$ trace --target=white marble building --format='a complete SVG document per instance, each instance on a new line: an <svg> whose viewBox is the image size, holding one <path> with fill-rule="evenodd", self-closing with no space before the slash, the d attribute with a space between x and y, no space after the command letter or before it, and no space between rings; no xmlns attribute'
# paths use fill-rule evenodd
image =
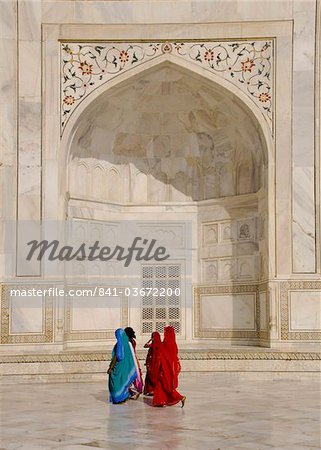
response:
<svg viewBox="0 0 321 450"><path fill-rule="evenodd" d="M203 368L226 370L319 370L321 333L320 167L320 54L321 0L242 1L192 0L163 1L43 0L1 1L1 151L0 162L1 228L1 318L0 351L3 375L75 374L89 376L104 369L116 327L130 325L136 329L139 345L145 342L151 331L171 322L176 328L186 371L194 369L201 359ZM68 221L76 227L89 220L92 235L84 232L82 240L95 240L105 231L117 234L117 225L130 220L163 243L172 240L179 249L187 245L186 222L191 224L188 256L178 256L173 262L142 264L138 286L156 286L160 278L182 288L181 295L160 305L137 297L116 296L99 298L92 309L84 296L71 301L59 296L33 297L30 308L21 297L10 295L11 288L44 286L51 275L41 262L28 269L17 256L27 235L23 223L34 223L30 237L39 223ZM105 275L115 287L120 276L116 266L110 265L104 275L97 264L92 271L79 265L75 269L77 284L97 285ZM8 222L14 239L15 253L7 253Z"/></svg>

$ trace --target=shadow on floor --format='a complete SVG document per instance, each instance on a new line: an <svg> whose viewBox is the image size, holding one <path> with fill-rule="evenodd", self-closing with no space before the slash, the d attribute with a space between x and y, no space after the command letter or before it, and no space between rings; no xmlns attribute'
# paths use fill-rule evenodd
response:
<svg viewBox="0 0 321 450"><path fill-rule="evenodd" d="M103 390L96 393L92 394L92 397L96 398L95 399L104 403L109 403L109 393L105 390Z"/></svg>
<svg viewBox="0 0 321 450"><path fill-rule="evenodd" d="M143 398L143 402L147 405L151 407L153 406L152 403L153 399L152 397L148 397L144 396Z"/></svg>

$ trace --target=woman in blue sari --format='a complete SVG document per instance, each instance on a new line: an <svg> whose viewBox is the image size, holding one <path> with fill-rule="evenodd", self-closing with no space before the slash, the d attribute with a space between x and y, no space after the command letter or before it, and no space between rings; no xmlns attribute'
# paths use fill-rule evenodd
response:
<svg viewBox="0 0 321 450"><path fill-rule="evenodd" d="M128 338L123 329L119 328L115 333L117 341L112 353L112 360L107 372L109 375L109 383L110 401L115 404L125 402L130 396L129 387L138 376L132 350L131 350Z"/></svg>

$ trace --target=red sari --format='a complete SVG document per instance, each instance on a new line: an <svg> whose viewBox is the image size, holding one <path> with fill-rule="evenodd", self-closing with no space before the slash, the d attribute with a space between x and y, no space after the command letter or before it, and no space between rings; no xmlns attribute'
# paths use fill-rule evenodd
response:
<svg viewBox="0 0 321 450"><path fill-rule="evenodd" d="M175 332L173 327L167 326L164 330L164 338L163 342L159 347L158 354L157 356L159 361L157 382L154 391L153 406L168 406L173 405L183 400L184 397L177 391L178 383L178 377L181 367L178 357L178 350L175 337Z"/></svg>
<svg viewBox="0 0 321 450"><path fill-rule="evenodd" d="M158 375L159 367L159 348L161 344L161 340L159 332L152 332L152 342L149 346L148 353L146 359L146 370L147 370L145 379L144 390L144 395L153 395Z"/></svg>

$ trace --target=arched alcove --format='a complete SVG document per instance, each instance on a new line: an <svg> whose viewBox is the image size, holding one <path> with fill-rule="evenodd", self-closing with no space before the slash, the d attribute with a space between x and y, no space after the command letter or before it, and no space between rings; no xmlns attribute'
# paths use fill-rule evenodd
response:
<svg viewBox="0 0 321 450"><path fill-rule="evenodd" d="M235 296L229 293L233 307L232 321L227 334L216 324L213 330L207 328L207 322L202 323L202 317L230 313L224 310L227 300L215 310L216 286L225 286L228 293L230 287L248 283L249 289L268 277L269 251L268 231L266 227L268 214L271 173L269 169L269 156L271 152L264 128L248 105L232 91L201 74L166 61L122 81L97 95L66 128L62 142L63 178L61 185L69 198L67 216L73 218L76 207L84 219L92 219L96 214L96 205L99 204L99 220L126 219L165 221L189 219L193 222L193 242L197 242L192 258L192 284L213 288L212 302L206 306L197 305L199 317L195 319L196 328L192 329L191 309L177 330L186 336L244 339L248 342L257 338L257 300L253 301L252 294ZM141 321L137 327L143 334L161 322L150 321L150 307L143 304ZM164 236L173 232L166 227L154 233ZM148 313L144 319L144 307ZM160 319L164 312L158 311Z"/></svg>
<svg viewBox="0 0 321 450"><path fill-rule="evenodd" d="M131 202L131 193L138 202L152 203L156 193L164 183L168 186L156 201L198 201L257 192L266 182L264 172L267 162L265 143L257 123L248 113L241 101L220 87L200 76L169 63L164 63L128 80L101 95L81 116L69 149L68 162L68 190L71 196L78 197L77 182L80 175L84 183L89 183L90 174L97 170L98 161L103 174L97 173L97 178L104 177L106 186L93 192L88 191L88 198L107 201ZM82 172L84 164L88 167L86 178ZM137 196L138 190L145 191L141 196ZM117 197L110 186L119 192Z"/></svg>

